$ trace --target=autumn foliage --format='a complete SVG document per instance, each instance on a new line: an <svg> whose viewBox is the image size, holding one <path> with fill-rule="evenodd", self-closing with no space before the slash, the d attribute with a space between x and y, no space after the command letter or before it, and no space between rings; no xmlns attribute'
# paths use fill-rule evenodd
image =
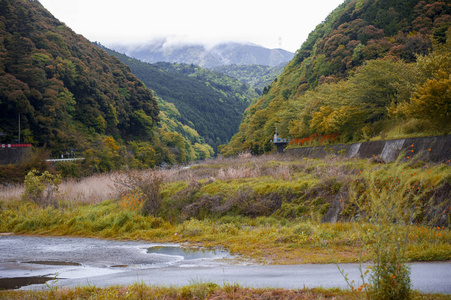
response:
<svg viewBox="0 0 451 300"><path fill-rule="evenodd" d="M5 133L1 140L10 142L18 139L18 118L21 126L20 140L38 147L46 146L53 157L66 156L73 151L80 157L87 151L99 161L109 158L110 152L102 141L112 139L117 143L121 151L115 150L123 162L127 162L128 142L133 141L148 143L140 146L155 154L153 159L147 158L142 159L140 147L134 147L133 153L137 155L135 163L139 167L165 163L170 164L186 161L195 158L194 150L187 154L183 136L178 136L182 141L170 151L169 141L164 138L166 131L158 128L160 110L156 99L148 88L133 74L127 66L94 45L82 36L75 33L63 23L54 18L38 1L0 0L0 132ZM97 166L99 170L118 169L113 160L110 166Z"/></svg>
<svg viewBox="0 0 451 300"><path fill-rule="evenodd" d="M239 131L222 151L223 155L232 155L248 150L257 154L275 150L269 142L277 127L279 136L303 143L315 134L319 136L340 133L340 142L355 142L367 140L406 137L414 135L437 135L450 133L449 77L451 61L450 57L451 41L451 6L445 1L362 0L358 1L346 1L337 8L312 32L280 76L266 88L266 92L246 110Z"/></svg>
<svg viewBox="0 0 451 300"><path fill-rule="evenodd" d="M327 135L328 134L320 135L319 135L315 133L310 136L306 138L299 138L291 140L289 144L292 145L297 145L306 146L315 142L321 145L325 143L335 142L339 136L339 134L335 133Z"/></svg>

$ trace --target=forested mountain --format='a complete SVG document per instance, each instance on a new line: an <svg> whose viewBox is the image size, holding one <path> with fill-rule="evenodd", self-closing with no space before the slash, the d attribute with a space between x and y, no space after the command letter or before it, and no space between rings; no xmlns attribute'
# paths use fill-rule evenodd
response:
<svg viewBox="0 0 451 300"><path fill-rule="evenodd" d="M284 63L277 66L255 65L228 65L216 67L212 68L211 70L228 75L237 79L253 88L260 96L264 90L277 76L281 74L283 70L287 63Z"/></svg>
<svg viewBox="0 0 451 300"><path fill-rule="evenodd" d="M133 73L155 92L156 96L166 102L172 103L180 113L178 117L181 123L196 130L205 141L215 149L221 144L227 143L237 131L244 111L250 103L258 94L252 89L234 78L193 65L165 63L149 64L128 57L115 51L103 48L110 54L115 56L130 67Z"/></svg>
<svg viewBox="0 0 451 300"><path fill-rule="evenodd" d="M106 171L128 162L132 166L151 166L165 162L170 163L183 162L195 157L191 144L178 134L173 134L157 128L160 111L156 99L140 80L119 60L100 49L53 17L38 1L20 0L0 0L0 131L6 134L2 141L13 142L18 141L18 119L20 115L21 136L20 141L42 147L46 146L54 155L64 154L71 149L93 159L85 160L92 168Z"/></svg>
<svg viewBox="0 0 451 300"><path fill-rule="evenodd" d="M449 29L451 24L451 5L449 1L433 0L347 0L326 18L310 35L281 74L255 103L246 110L239 132L234 136L228 146L223 149L223 154L230 155L247 149L257 154L272 150L270 140L277 128L279 135L300 144L318 137L325 138L332 136L343 142L423 134L442 134L451 132L450 93L451 75L451 33Z"/></svg>
<svg viewBox="0 0 451 300"><path fill-rule="evenodd" d="M243 83L233 76L229 76L222 73L214 71L193 65L161 62L154 65L170 73L183 75L201 82L215 91L227 96L227 99L241 110L247 108L253 98L257 97L258 93L248 85Z"/></svg>
<svg viewBox="0 0 451 300"><path fill-rule="evenodd" d="M109 48L125 54L130 57L136 58L142 61L150 63L163 62L194 64L206 68L210 68L219 66L236 64L237 65L252 65L256 64L260 65L275 66L290 61L293 57L293 53L282 49L269 49L258 45L237 43L223 43L210 47L198 44L186 44L176 43L170 44L166 39L162 39L140 45L109 45Z"/></svg>

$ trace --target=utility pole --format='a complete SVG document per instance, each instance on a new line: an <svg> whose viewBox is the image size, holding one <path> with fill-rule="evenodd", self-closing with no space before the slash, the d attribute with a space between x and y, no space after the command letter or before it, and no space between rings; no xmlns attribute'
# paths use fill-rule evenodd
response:
<svg viewBox="0 0 451 300"><path fill-rule="evenodd" d="M19 124L18 122L19 128L19 134L18 141L20 145L21 142L21 136L20 138L21 132L20 117L20 112L19 114L18 120Z"/></svg>

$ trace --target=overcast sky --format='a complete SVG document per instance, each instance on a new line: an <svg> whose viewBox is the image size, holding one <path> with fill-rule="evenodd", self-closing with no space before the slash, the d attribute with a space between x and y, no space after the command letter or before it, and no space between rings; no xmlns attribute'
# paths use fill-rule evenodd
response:
<svg viewBox="0 0 451 300"><path fill-rule="evenodd" d="M142 43L156 38L169 37L170 41L200 42L206 44L211 44L222 41L228 41L251 42L269 48L281 48L294 52L298 49L313 29L327 17L343 0L226 0L74 0L40 0L41 4L57 18L78 33L93 41L97 41L107 46L117 43Z"/></svg>

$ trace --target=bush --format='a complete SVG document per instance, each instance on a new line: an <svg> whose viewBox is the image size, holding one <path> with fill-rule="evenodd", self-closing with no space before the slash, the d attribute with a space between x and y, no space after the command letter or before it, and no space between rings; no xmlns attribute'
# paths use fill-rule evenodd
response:
<svg viewBox="0 0 451 300"><path fill-rule="evenodd" d="M56 165L56 170L61 173L62 177L65 178L79 178L82 176L82 172L80 164L68 161L69 162L58 162Z"/></svg>
<svg viewBox="0 0 451 300"><path fill-rule="evenodd" d="M55 205L56 203L55 197L58 191L58 187L61 182L61 178L60 175L54 175L45 170L40 176L37 170L33 169L26 175L24 183L25 189L22 198L27 200L31 200L40 205L44 206Z"/></svg>
<svg viewBox="0 0 451 300"><path fill-rule="evenodd" d="M163 176L155 171L141 171L131 170L131 171L120 173L113 179L117 186L120 190L122 195L130 193L139 195L139 202L143 205L141 210L144 215L151 215L156 216L160 207L162 201L161 192L161 187L163 180Z"/></svg>
<svg viewBox="0 0 451 300"><path fill-rule="evenodd" d="M408 240L410 225L414 224L421 213L421 206L429 201L428 183L425 179L424 174L417 174L410 170L410 166L396 162L390 166L384 166L374 170L369 169L367 172L363 172L351 191L351 201L357 206L356 217L361 225L363 236L363 245L367 245L372 252L374 264L371 268L372 272L369 283L366 287L369 298L374 299L410 299L411 293L410 270L405 264L406 260L406 245ZM426 173L427 169L421 172Z"/></svg>

